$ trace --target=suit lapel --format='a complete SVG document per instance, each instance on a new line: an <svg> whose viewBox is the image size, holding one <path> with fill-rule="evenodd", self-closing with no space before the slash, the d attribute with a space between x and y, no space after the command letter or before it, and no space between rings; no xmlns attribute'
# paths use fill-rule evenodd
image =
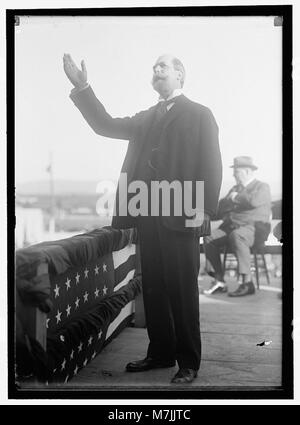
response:
<svg viewBox="0 0 300 425"><path fill-rule="evenodd" d="M139 160L141 154L144 149L145 143L149 143L149 140L152 136L153 125L155 117L157 104L149 109L149 113L145 122L141 129L138 143L134 143L134 153L131 157L132 165L132 170L128 170L129 175L135 169L137 161ZM163 119L163 122L158 124L162 126L159 132L160 139L160 143L158 143L158 146L163 146L164 142L166 141L166 137L164 137L165 132L170 124L175 120L182 111L184 105L188 100L184 95L180 95L170 110L168 111Z"/></svg>
<svg viewBox="0 0 300 425"><path fill-rule="evenodd" d="M162 128L162 132L166 131L167 127L175 120L182 111L184 105L188 99L183 95L180 95L173 106L171 108L166 114L163 124Z"/></svg>
<svg viewBox="0 0 300 425"><path fill-rule="evenodd" d="M252 191L256 185L257 184L257 180L255 179L249 183L244 189L246 191Z"/></svg>
<svg viewBox="0 0 300 425"><path fill-rule="evenodd" d="M149 134L151 134L152 125L155 117L156 105L152 106L147 112L147 116L141 126L138 134L136 137L136 139L129 143L127 155L128 155L128 161L125 160L123 165L124 169L127 173L128 177L128 181L131 181L134 175L137 164L143 151L149 137Z"/></svg>

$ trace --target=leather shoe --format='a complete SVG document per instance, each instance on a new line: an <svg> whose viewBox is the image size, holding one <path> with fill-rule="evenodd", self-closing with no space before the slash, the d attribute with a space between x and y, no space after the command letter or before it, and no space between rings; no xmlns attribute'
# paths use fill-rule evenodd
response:
<svg viewBox="0 0 300 425"><path fill-rule="evenodd" d="M171 383L191 383L197 376L197 370L186 368L182 368L178 370L178 371L175 375L171 381Z"/></svg>
<svg viewBox="0 0 300 425"><path fill-rule="evenodd" d="M175 366L175 361L173 360L162 360L154 359L150 357L146 357L145 359L140 360L131 362L126 365L126 370L129 372L140 372L158 368L167 368Z"/></svg>
<svg viewBox="0 0 300 425"><path fill-rule="evenodd" d="M237 297L254 294L255 292L255 287L252 281L250 281L243 284L240 284L238 288L235 291L231 292L228 293L228 296L233 297Z"/></svg>

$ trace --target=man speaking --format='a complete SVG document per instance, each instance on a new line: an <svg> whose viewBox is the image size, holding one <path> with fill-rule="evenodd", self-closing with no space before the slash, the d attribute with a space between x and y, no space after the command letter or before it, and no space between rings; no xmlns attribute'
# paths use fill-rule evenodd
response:
<svg viewBox="0 0 300 425"><path fill-rule="evenodd" d="M180 60L170 55L162 55L153 66L152 86L159 95L158 104L131 117L113 118L108 114L88 83L85 62L81 61L81 70L77 67L69 54L64 54L64 71L74 87L70 96L72 100L92 129L98 134L106 137L129 140L128 150L122 168L121 176L126 176L127 183L142 182L148 188L147 197L149 207L147 213L132 214L129 203L133 199L121 193L121 180L119 184L112 226L118 228L137 227L141 252L142 283L146 322L149 339L149 343L145 359L129 362L126 367L127 372L137 372L160 368L174 367L177 360L179 369L173 378L172 383L184 384L192 381L196 378L201 358L201 345L199 317L198 275L200 263L199 237L210 234L210 217L214 215L217 207L222 175L222 166L218 140L218 128L213 115L209 109L188 99L182 93L185 77L185 69ZM172 199L177 199L167 213L161 206L154 208L155 201L151 195L151 185L155 182L167 182L181 188L189 182L192 186L179 203L175 192ZM187 199L193 206L197 197L197 182L203 182L203 201L195 218L186 213L186 208L180 209ZM124 198L126 203L126 215L124 211ZM198 213L201 219L197 221Z"/></svg>

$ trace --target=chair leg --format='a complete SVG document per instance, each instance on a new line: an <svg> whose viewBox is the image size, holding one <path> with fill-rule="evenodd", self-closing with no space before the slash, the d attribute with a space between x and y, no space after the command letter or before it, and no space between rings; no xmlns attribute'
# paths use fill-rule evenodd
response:
<svg viewBox="0 0 300 425"><path fill-rule="evenodd" d="M256 277L257 289L259 289L259 271L257 257L256 251L254 254L255 270Z"/></svg>
<svg viewBox="0 0 300 425"><path fill-rule="evenodd" d="M265 258L265 255L263 254L261 254L263 260L264 268L267 280L268 285L270 285L270 280L267 266Z"/></svg>

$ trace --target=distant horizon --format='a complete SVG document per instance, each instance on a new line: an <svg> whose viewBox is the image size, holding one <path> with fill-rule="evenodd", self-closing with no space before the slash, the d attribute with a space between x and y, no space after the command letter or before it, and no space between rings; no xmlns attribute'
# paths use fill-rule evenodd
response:
<svg viewBox="0 0 300 425"><path fill-rule="evenodd" d="M118 179L112 179L110 178L82 180L74 179L59 179L53 179L55 193L58 195L65 195L77 193L81 195L85 193L88 195L97 194L96 187L99 182L107 181L117 183ZM44 191L40 186L50 186L50 181L46 179L41 179L37 180L32 180L20 183L21 182L16 183L16 195L43 195L48 193L45 187ZM272 200L277 200L282 198L282 182L278 180L271 181L264 181L270 185ZM234 179L224 179L222 183L221 192L221 197L226 195L228 191L234 184ZM40 187L36 189L37 193L29 186L39 185ZM92 186L95 185L95 191L88 190L88 186ZM64 189L63 185L68 186L69 184L73 188ZM59 188L55 187L59 183ZM83 186L81 188L77 186Z"/></svg>

